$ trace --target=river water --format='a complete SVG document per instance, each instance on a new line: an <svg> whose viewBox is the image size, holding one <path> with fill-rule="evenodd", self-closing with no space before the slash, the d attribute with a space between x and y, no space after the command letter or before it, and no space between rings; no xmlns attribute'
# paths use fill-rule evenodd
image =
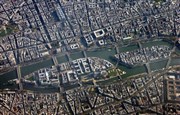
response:
<svg viewBox="0 0 180 115"><path fill-rule="evenodd" d="M116 65L116 60L115 62L112 58L116 53L116 52L115 48L103 48L95 51L86 51L87 56L90 57L97 57L105 59ZM22 76L24 76L44 67L49 67L53 65L53 63L51 59L47 60L45 60L41 62L23 67L21 69ZM119 68L124 71L126 71L126 74L121 77L125 78L136 74L147 72L147 70L145 66L138 66L133 68L129 68L119 64L118 67ZM9 80L17 78L16 71L12 71L7 73L6 74L0 75L0 82L1 84L5 83ZM152 71L157 70L164 68L166 66L167 60L160 60L160 61L152 63L150 63L150 67ZM151 41L153 42L144 43L143 42L142 47L150 47L154 45L166 45L172 47L172 45L167 42L161 41ZM138 49L138 45L130 45L132 46L124 47L119 47L119 51L122 52ZM84 56L82 52L78 52L70 54L71 59L75 60L73 59L83 58ZM171 60L170 66L176 65L180 65L180 59L176 58ZM67 62L68 60L66 56L59 56L61 57L57 57L58 62L60 63ZM2 88L1 86L0 84L0 88ZM180 52L177 50L176 50L176 51Z"/></svg>
<svg viewBox="0 0 180 115"><path fill-rule="evenodd" d="M53 63L52 59L48 59L50 60L45 60L41 62L40 62L30 65L22 67L21 68L21 72L22 76L24 76L38 70L39 69L46 67L50 67L54 64Z"/></svg>

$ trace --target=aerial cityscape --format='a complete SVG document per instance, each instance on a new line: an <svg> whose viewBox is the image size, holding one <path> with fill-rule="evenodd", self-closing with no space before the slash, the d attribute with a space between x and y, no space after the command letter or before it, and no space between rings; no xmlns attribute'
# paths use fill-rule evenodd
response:
<svg viewBox="0 0 180 115"><path fill-rule="evenodd" d="M180 0L0 0L0 115L180 115Z"/></svg>

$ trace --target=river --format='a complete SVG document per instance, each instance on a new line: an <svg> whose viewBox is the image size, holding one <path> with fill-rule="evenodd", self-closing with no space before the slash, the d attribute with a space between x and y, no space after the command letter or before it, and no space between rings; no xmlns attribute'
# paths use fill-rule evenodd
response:
<svg viewBox="0 0 180 115"><path fill-rule="evenodd" d="M15 70L11 71L2 75L0 75L0 89L8 88L15 89L17 88L17 85L10 83L7 82L10 80L12 80L17 78L17 75Z"/></svg>
<svg viewBox="0 0 180 115"><path fill-rule="evenodd" d="M90 57L97 57L105 59L109 61L114 64L116 64L116 60L115 62L112 58L116 53L116 49L114 48L103 48L95 51L86 51L87 56ZM41 62L23 67L21 67L22 76L24 76L35 71L44 67L49 67L53 65L53 63L51 59L47 60L45 60ZM124 78L137 74L143 73L147 71L145 66L138 66L133 68L129 68L119 64L118 67L120 69L126 72L126 74L122 76ZM0 84L5 83L9 80L17 78L16 71L12 71L5 74L1 75L0 76ZM152 71L157 70L164 68L166 66L167 60L160 60L160 61L152 63L150 63L150 67ZM152 42L144 43L143 42L142 47L150 47L154 45L166 45L172 47L172 45L167 42L161 41L150 41ZM138 45L129 45L131 46L123 47L119 47L119 51L122 52L138 49ZM85 57L81 51L79 52L77 52L70 54L71 59L76 59ZM173 58L170 64L170 66L176 65L180 65L180 59L176 58ZM68 60L66 56L59 56L61 57L57 57L58 63L60 63L67 62ZM178 51L179 53L179 50L175 50Z"/></svg>
<svg viewBox="0 0 180 115"><path fill-rule="evenodd" d="M22 67L21 68L21 72L22 76L28 75L29 74L33 72L38 70L39 69L46 67L50 67L54 64L53 63L52 59L47 59L49 60L44 60L40 62L33 64Z"/></svg>

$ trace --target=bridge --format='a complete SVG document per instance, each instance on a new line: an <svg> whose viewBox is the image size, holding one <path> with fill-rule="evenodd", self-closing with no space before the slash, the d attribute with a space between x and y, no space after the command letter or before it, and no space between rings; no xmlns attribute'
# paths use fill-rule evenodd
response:
<svg viewBox="0 0 180 115"><path fill-rule="evenodd" d="M119 54L120 53L118 45L115 45L116 53Z"/></svg>
<svg viewBox="0 0 180 115"><path fill-rule="evenodd" d="M138 41L138 45L141 50L143 48L141 43Z"/></svg>
<svg viewBox="0 0 180 115"><path fill-rule="evenodd" d="M57 56L52 56L52 59L55 66L59 65L58 64L58 61L56 57Z"/></svg>
<svg viewBox="0 0 180 115"><path fill-rule="evenodd" d="M83 52L82 52L85 58L87 58L88 57L86 53L87 52L83 50Z"/></svg>
<svg viewBox="0 0 180 115"><path fill-rule="evenodd" d="M69 62L73 61L72 60L69 53L67 52L66 51L66 55L67 57Z"/></svg>
<svg viewBox="0 0 180 115"><path fill-rule="evenodd" d="M149 63L145 63L145 65L147 69L148 74L151 74L151 71Z"/></svg>
<svg viewBox="0 0 180 115"><path fill-rule="evenodd" d="M166 66L166 70L169 66L172 58L171 57L172 52L174 52L176 48L175 44L170 53L170 55L167 62Z"/></svg>
<svg viewBox="0 0 180 115"><path fill-rule="evenodd" d="M169 68L170 63L172 59L170 58L172 57L169 57L166 65L166 68Z"/></svg>
<svg viewBox="0 0 180 115"><path fill-rule="evenodd" d="M22 66L18 65L16 69L18 77L19 83L19 88L21 92L23 90L23 86L21 80L22 82L22 80L21 76L22 78L21 73L21 68L20 67Z"/></svg>

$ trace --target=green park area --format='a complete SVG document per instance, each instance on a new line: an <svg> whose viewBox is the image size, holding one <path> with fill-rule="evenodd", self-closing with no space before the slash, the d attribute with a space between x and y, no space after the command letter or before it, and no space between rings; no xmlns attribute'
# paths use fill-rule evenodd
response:
<svg viewBox="0 0 180 115"><path fill-rule="evenodd" d="M7 25L5 28L1 27L0 30L0 37L3 37L7 35L12 34L14 31L18 30L16 25Z"/></svg>
<svg viewBox="0 0 180 115"><path fill-rule="evenodd" d="M32 76L27 79L27 80L31 81L35 81L35 77L33 76Z"/></svg>
<svg viewBox="0 0 180 115"><path fill-rule="evenodd" d="M111 69L109 70L108 71L108 76L113 77L111 76L116 76L125 74L125 72L119 69Z"/></svg>

